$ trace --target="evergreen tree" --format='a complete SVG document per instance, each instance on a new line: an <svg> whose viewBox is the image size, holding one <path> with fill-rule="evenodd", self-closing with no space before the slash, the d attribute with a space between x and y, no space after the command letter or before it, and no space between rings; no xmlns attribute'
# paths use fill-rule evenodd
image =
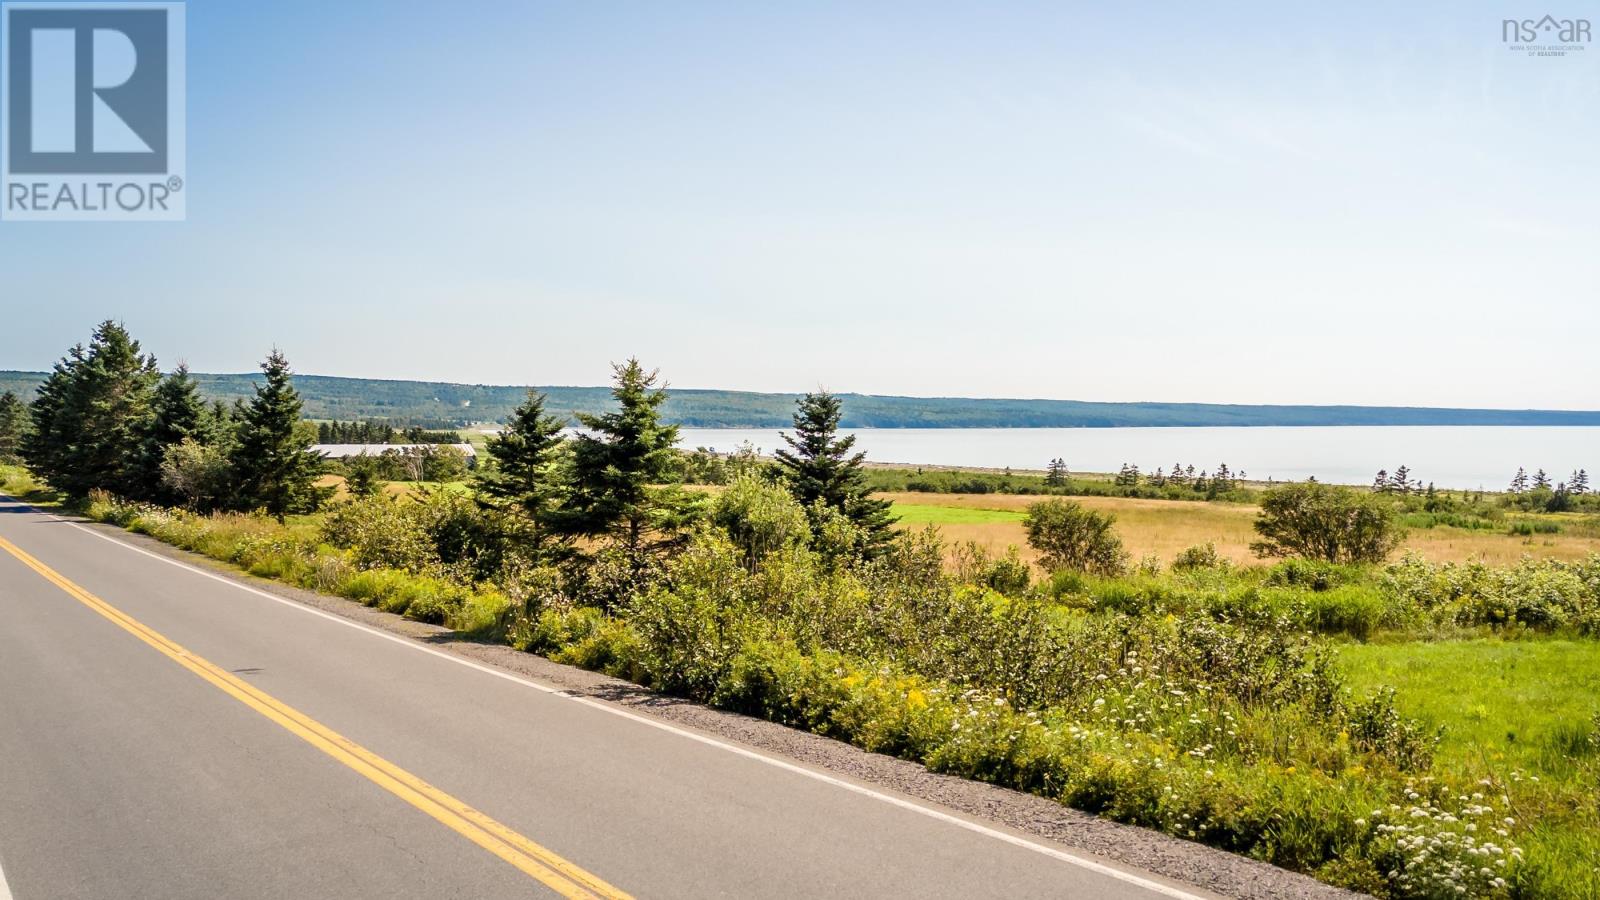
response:
<svg viewBox="0 0 1600 900"><path fill-rule="evenodd" d="M179 500L162 487L162 464L168 449L187 439L200 440L205 434L206 408L198 393L198 385L190 376L186 365L180 364L172 374L163 379L156 388L152 404L152 413L146 424L142 437L138 491L133 496L171 504Z"/></svg>
<svg viewBox="0 0 1600 900"><path fill-rule="evenodd" d="M1528 486L1528 477L1524 467L1519 467L1516 474L1510 484L1510 492L1514 494L1519 494L1524 492Z"/></svg>
<svg viewBox="0 0 1600 900"><path fill-rule="evenodd" d="M1068 476L1067 466L1062 458L1054 458L1049 463L1045 480L1046 485L1052 487L1061 487L1066 485Z"/></svg>
<svg viewBox="0 0 1600 900"><path fill-rule="evenodd" d="M871 498L864 468L865 452L853 452L855 436L838 437L837 431L842 412L842 400L823 389L797 400L793 421L795 434L781 434L789 449L777 449L775 456L791 493L814 517L817 504L845 515L862 535L862 552L869 557L879 555L891 541L893 518L890 501Z"/></svg>
<svg viewBox="0 0 1600 900"><path fill-rule="evenodd" d="M1403 494L1409 494L1413 488L1409 477L1410 470L1407 466L1403 465L1396 469L1392 477L1391 484L1393 490L1398 493Z"/></svg>
<svg viewBox="0 0 1600 900"><path fill-rule="evenodd" d="M51 473L63 467L67 441L63 432L65 417L63 413L71 385L88 352L80 343L70 348L65 356L54 364L51 372L36 390L36 396L29 409L31 427L24 437L21 450L25 463L36 476L49 480Z"/></svg>
<svg viewBox="0 0 1600 900"><path fill-rule="evenodd" d="M1565 483L1559 483L1555 487L1549 498L1545 503L1545 511L1554 513L1570 511L1573 506L1572 495Z"/></svg>
<svg viewBox="0 0 1600 900"><path fill-rule="evenodd" d="M382 488L382 481L379 476L379 462L370 456L363 453L346 459L345 464L346 471L345 486L351 496L362 499L376 496Z"/></svg>
<svg viewBox="0 0 1600 900"><path fill-rule="evenodd" d="M1175 485L1182 486L1187 484L1189 479L1184 473L1183 465L1175 463L1172 467L1168 480ZM1189 474L1192 475L1193 471L1191 465Z"/></svg>
<svg viewBox="0 0 1600 900"><path fill-rule="evenodd" d="M30 468L68 496L78 499L99 488L122 496L139 496L142 437L150 413L154 389L160 377L153 358L142 353L140 346L121 325L108 320L96 328L87 351L81 345L71 349L48 376L33 407L34 430L24 445L24 456Z"/></svg>
<svg viewBox="0 0 1600 900"><path fill-rule="evenodd" d="M637 359L631 359L615 368L613 396L620 408L603 414L578 414L578 418L585 431L572 440L572 479L570 493L556 520L562 529L574 535L610 538L623 552L635 578L663 554L680 544L698 509L693 499L676 483L678 427L660 422L660 407L668 395L657 386L658 372L645 372Z"/></svg>
<svg viewBox="0 0 1600 900"><path fill-rule="evenodd" d="M1580 469L1573 473L1569 480L1568 487L1572 494L1577 495L1582 495L1588 493L1588 477L1585 469Z"/></svg>
<svg viewBox="0 0 1600 900"><path fill-rule="evenodd" d="M1541 468L1534 474L1532 484L1534 489L1546 488L1550 488L1550 480L1546 472Z"/></svg>
<svg viewBox="0 0 1600 900"><path fill-rule="evenodd" d="M205 430L207 437L207 442L213 445L224 445L232 443L235 420L232 409L223 401L218 399L211 402L205 424Z"/></svg>
<svg viewBox="0 0 1600 900"><path fill-rule="evenodd" d="M315 434L299 427L303 403L293 386L290 368L282 353L274 349L262 366L266 381L256 387L254 399L242 410L230 459L235 485L235 503L245 509L262 509L282 521L287 514L314 511L331 492L315 485L323 467L321 457L311 450Z"/></svg>
<svg viewBox="0 0 1600 900"><path fill-rule="evenodd" d="M487 440L486 448L495 465L480 475L480 491L486 504L501 509L514 509L526 527L527 536L536 548L546 543L557 507L567 488L557 464L564 441L561 433L566 424L562 418L545 413L545 395L530 390L524 403L514 411L505 430Z"/></svg>
<svg viewBox="0 0 1600 900"><path fill-rule="evenodd" d="M1232 490L1234 486L1234 475L1224 462L1220 464L1213 474L1209 491L1214 495Z"/></svg>
<svg viewBox="0 0 1600 900"><path fill-rule="evenodd" d="M1384 469L1379 469L1376 475L1372 487L1373 492L1378 493L1389 493L1392 489L1388 472Z"/></svg>
<svg viewBox="0 0 1600 900"><path fill-rule="evenodd" d="M28 408L13 392L7 391L0 395L0 464L15 464L21 461L20 454L28 420Z"/></svg>

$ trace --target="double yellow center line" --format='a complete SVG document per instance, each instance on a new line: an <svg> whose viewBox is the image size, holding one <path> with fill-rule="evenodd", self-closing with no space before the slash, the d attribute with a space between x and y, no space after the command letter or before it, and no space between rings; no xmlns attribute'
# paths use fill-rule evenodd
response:
<svg viewBox="0 0 1600 900"><path fill-rule="evenodd" d="M80 587L2 537L0 547L72 597L211 684L361 775L567 898L587 900L631 900L628 895L494 819L433 786L207 660L192 653Z"/></svg>

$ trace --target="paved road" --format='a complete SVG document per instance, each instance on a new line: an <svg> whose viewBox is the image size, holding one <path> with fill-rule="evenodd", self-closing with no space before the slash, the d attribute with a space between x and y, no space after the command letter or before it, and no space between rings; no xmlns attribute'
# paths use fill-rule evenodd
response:
<svg viewBox="0 0 1600 900"><path fill-rule="evenodd" d="M48 898L341 898L586 896L689 897L1053 897L1120 898L1199 895L1155 877L1072 859L1073 851L996 829L963 827L964 817L865 788L852 790L805 770L590 701L578 700L391 635L167 561L0 497L0 900Z"/></svg>

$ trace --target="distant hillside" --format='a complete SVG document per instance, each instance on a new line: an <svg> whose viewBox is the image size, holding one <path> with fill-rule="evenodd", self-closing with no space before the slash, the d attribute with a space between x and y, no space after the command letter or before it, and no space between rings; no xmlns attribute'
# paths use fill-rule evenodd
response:
<svg viewBox="0 0 1600 900"><path fill-rule="evenodd" d="M1251 405L1176 403L1113 403L1059 400L928 398L843 394L845 427L1061 427L1381 425L1600 425L1600 411L1495 410L1397 407ZM477 385L299 375L294 380L304 399L307 416L320 419L389 418L398 424L440 427L501 422L524 397L526 387ZM663 411L670 420L692 427L779 427L788 425L797 395L730 391L673 389ZM608 387L540 387L549 397L549 410L558 414L601 411L609 402ZM249 397L259 374L195 374L206 396L227 401ZM0 389L30 396L44 373L0 371Z"/></svg>

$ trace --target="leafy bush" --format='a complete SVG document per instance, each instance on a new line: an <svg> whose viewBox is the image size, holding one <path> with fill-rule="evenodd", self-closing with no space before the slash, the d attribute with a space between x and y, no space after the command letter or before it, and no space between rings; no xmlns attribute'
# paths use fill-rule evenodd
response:
<svg viewBox="0 0 1600 900"><path fill-rule="evenodd" d="M1114 517L1091 510L1071 501L1052 499L1030 505L1023 521L1029 545L1041 554L1040 563L1047 571L1066 569L1096 574L1113 575L1124 570L1127 555L1113 529Z"/></svg>
<svg viewBox="0 0 1600 900"><path fill-rule="evenodd" d="M1362 577L1362 571L1358 566L1336 564L1312 559L1290 558L1275 564L1268 572L1266 583L1273 585L1304 587L1314 591L1326 591L1338 586L1359 581Z"/></svg>
<svg viewBox="0 0 1600 900"><path fill-rule="evenodd" d="M1032 574L1029 565L1021 559L1018 549L1014 546L1008 547L1006 555L998 559L992 558L986 548L971 540L955 549L953 567L956 578L962 582L983 586L1002 594L1016 596L1024 594L1031 586Z"/></svg>
<svg viewBox="0 0 1600 900"><path fill-rule="evenodd" d="M498 512L481 508L469 498L445 491L423 492L415 501L376 496L338 505L322 520L321 537L333 546L350 550L355 563L362 568L392 568L419 574L456 577L468 581L483 581L501 572L508 559L511 529Z"/></svg>
<svg viewBox="0 0 1600 900"><path fill-rule="evenodd" d="M1192 546L1180 552L1173 560L1172 568L1179 571L1199 569L1212 569L1225 567L1228 562L1217 553L1214 543L1208 542L1201 545Z"/></svg>
<svg viewBox="0 0 1600 900"><path fill-rule="evenodd" d="M1335 563L1377 562L1383 560L1399 543L1403 536L1397 525L1392 504L1382 496L1308 481L1272 489L1264 493L1255 528L1263 539L1250 545L1259 556L1295 556Z"/></svg>
<svg viewBox="0 0 1600 900"><path fill-rule="evenodd" d="M1398 562L1385 568L1384 587L1405 603L1413 604L1440 621L1461 625L1521 626L1547 630L1570 628L1583 634L1600 635L1600 554L1576 563L1524 557L1516 566L1497 568L1478 562L1433 564L1409 553Z"/></svg>
<svg viewBox="0 0 1600 900"><path fill-rule="evenodd" d="M772 551L810 542L811 534L805 508L784 488L751 473L736 476L725 490L718 495L711 514L712 521L724 530L743 553L746 567L753 570L762 558Z"/></svg>

